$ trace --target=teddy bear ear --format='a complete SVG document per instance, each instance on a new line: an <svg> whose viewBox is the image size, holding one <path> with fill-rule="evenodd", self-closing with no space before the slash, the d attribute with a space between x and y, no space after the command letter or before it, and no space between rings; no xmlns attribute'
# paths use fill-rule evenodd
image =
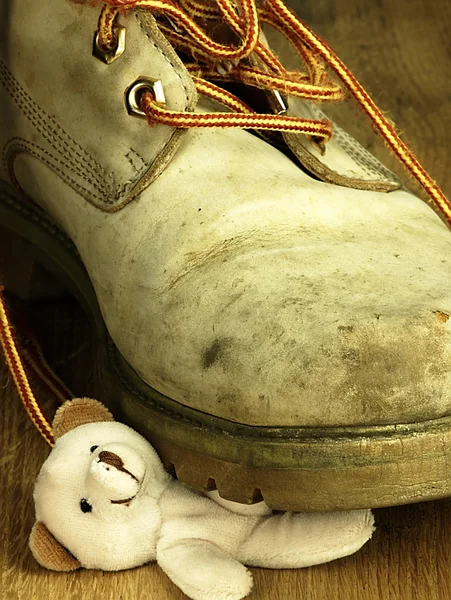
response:
<svg viewBox="0 0 451 600"><path fill-rule="evenodd" d="M70 554L68 550L59 543L43 522L37 521L34 525L29 540L29 546L35 559L45 568L56 571L65 572L77 570L81 565L77 559Z"/></svg>
<svg viewBox="0 0 451 600"><path fill-rule="evenodd" d="M115 420L107 408L99 401L87 398L76 398L66 402L57 410L52 425L53 435L56 440L69 431L81 425L90 423L101 422L109 422Z"/></svg>

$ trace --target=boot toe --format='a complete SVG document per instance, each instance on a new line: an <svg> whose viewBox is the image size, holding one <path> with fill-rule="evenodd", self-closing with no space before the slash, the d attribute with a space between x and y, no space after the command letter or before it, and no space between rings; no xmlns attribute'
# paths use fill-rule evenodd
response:
<svg viewBox="0 0 451 600"><path fill-rule="evenodd" d="M179 271L158 296L159 310L165 320L152 324L158 343L152 347L153 367L139 373L156 389L179 402L212 415L247 425L327 427L407 423L437 418L449 412L451 400L449 390L451 288L448 259L451 243L448 232L431 212L432 227L420 225L414 217L398 227L375 227L373 222L350 224L347 230L313 226L282 242L278 234L265 238L258 230L223 244L222 252L207 252Z"/></svg>

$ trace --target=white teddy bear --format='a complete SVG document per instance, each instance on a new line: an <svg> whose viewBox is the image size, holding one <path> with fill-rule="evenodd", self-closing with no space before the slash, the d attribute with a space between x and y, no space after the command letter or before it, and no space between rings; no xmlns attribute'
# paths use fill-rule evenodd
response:
<svg viewBox="0 0 451 600"><path fill-rule="evenodd" d="M68 571L81 567L106 570L128 569L155 560L175 584L192 600L239 600L251 592L252 575L243 565L277 568L297 568L325 562L354 553L371 537L374 527L370 510L315 514L285 513L275 514L263 503L249 507L220 499L216 491L208 496L183 486L168 474L150 443L128 426L114 421L108 410L96 400L78 399L65 403L56 414L53 425L56 442L37 479L34 494L37 521L30 536L30 547L38 563L53 570Z"/></svg>

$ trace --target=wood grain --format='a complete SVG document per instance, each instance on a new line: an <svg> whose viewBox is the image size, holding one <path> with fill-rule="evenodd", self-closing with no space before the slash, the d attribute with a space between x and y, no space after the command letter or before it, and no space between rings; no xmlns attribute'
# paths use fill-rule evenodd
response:
<svg viewBox="0 0 451 600"><path fill-rule="evenodd" d="M298 12L314 29L328 40L393 119L397 122L405 137L417 150L425 165L447 193L451 194L450 158L451 100L451 44L448 32L451 21L451 3L447 0L314 0L296 0ZM255 588L249 599L362 600L448 600L451 596L451 500L376 511L378 530L370 543L357 555L330 564L302 570L278 571L254 569ZM23 412L4 369L0 373L0 396L3 408L0 423L0 475L2 506L0 513L0 598L25 600L51 598L125 599L150 598L158 600L181 600L185 598L154 564L123 573L80 572L68 575L51 573L40 568L31 557L27 547L27 539L33 522L32 485L48 449ZM46 344L53 357L70 356L65 365L66 375L83 373L83 381L74 382L77 393L89 393L89 380L85 379L87 365L92 363L92 347L83 318L78 312L70 311L70 319L63 320L64 308L47 306L35 309L40 327L47 331ZM383 147L351 109L340 108L340 119L346 121L348 130L391 165Z"/></svg>

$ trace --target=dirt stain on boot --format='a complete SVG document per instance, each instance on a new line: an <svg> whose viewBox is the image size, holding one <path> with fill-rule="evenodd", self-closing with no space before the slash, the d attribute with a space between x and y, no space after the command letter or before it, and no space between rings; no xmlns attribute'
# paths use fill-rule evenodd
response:
<svg viewBox="0 0 451 600"><path fill-rule="evenodd" d="M232 342L232 338L225 337L221 337L215 339L205 350L202 355L202 365L205 370L209 369L220 362L224 369L227 365L227 360L228 352Z"/></svg>

